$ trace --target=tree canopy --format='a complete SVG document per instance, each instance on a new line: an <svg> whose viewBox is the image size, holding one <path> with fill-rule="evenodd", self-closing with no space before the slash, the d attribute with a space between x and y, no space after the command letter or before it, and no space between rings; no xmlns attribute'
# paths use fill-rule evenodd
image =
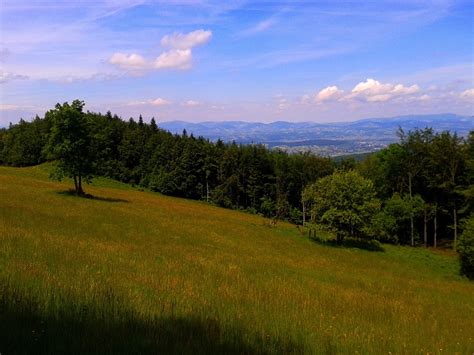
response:
<svg viewBox="0 0 474 355"><path fill-rule="evenodd" d="M331 175L319 179L315 184L311 185L305 190L304 195L306 202L310 202L312 207L311 211L313 220L317 223L325 225L336 232L338 241L342 241L345 236L360 237L367 235L367 229L370 225L375 213L380 209L380 202L376 197L376 193L372 181L363 177L354 170L345 171L341 170L337 170Z"/></svg>
<svg viewBox="0 0 474 355"><path fill-rule="evenodd" d="M74 100L70 106L67 102L63 104L57 104L55 109L46 112L45 119L51 122L51 128L48 142L46 146L46 150L50 158L56 160L56 167L53 176L60 179L65 176L74 179L75 193L83 196L82 179L87 180L91 178L94 170L95 156L92 145L91 128L87 116L83 113L84 101Z"/></svg>

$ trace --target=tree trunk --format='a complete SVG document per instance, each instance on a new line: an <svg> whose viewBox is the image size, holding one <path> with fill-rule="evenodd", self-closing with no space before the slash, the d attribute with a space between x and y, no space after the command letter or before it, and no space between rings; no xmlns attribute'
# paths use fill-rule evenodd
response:
<svg viewBox="0 0 474 355"><path fill-rule="evenodd" d="M427 246L427 209L425 204L424 211L424 228L423 235L425 249Z"/></svg>
<svg viewBox="0 0 474 355"><path fill-rule="evenodd" d="M455 206L453 209L454 231L454 250L458 249L457 248L457 211Z"/></svg>
<svg viewBox="0 0 474 355"><path fill-rule="evenodd" d="M78 194L78 186L77 177L74 173L74 179L75 193Z"/></svg>
<svg viewBox="0 0 474 355"><path fill-rule="evenodd" d="M408 174L409 180L409 186L410 204L410 225L411 243L412 248L414 245L414 226L413 215L412 196L412 178L411 173Z"/></svg>
<svg viewBox="0 0 474 355"><path fill-rule="evenodd" d="M206 202L209 202L209 184L207 178L206 181Z"/></svg>
<svg viewBox="0 0 474 355"><path fill-rule="evenodd" d="M437 212L435 209L434 222L434 248L438 247L437 246Z"/></svg>
<svg viewBox="0 0 474 355"><path fill-rule="evenodd" d="M304 201L302 202L303 216L303 227L305 226L306 222L306 207Z"/></svg>
<svg viewBox="0 0 474 355"><path fill-rule="evenodd" d="M78 180L78 187L77 194L81 196L85 193L84 192L82 188L82 177L79 173Z"/></svg>

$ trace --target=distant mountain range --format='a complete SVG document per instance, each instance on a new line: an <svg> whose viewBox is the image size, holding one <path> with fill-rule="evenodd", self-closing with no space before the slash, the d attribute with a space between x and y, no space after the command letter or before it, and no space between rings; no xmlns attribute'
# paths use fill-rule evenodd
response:
<svg viewBox="0 0 474 355"><path fill-rule="evenodd" d="M435 114L431 115L416 115L400 116L389 118L371 118L351 122L329 123L301 122L289 122L281 121L270 123L235 121L209 122L192 123L181 121L174 121L159 123L160 127L174 133L182 133L185 128L189 135L202 136L214 141L221 139L225 142L233 141L244 144L259 143L264 144L271 148L279 148L293 152L298 151L312 151L319 154L332 156L370 152L378 150L398 140L396 133L399 127L406 131L418 128L432 127L436 131L448 130L462 136L467 136L470 130L474 130L474 116L462 116L454 114Z"/></svg>

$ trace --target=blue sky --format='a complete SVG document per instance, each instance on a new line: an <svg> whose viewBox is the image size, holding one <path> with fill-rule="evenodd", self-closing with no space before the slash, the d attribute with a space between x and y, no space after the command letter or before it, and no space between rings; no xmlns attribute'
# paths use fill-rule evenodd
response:
<svg viewBox="0 0 474 355"><path fill-rule="evenodd" d="M87 109L104 112L109 110L126 118L142 114L146 120L154 116L159 121L179 120L194 121L216 120L275 121L279 120L328 122L419 113L443 113L474 114L474 5L472 1L425 0L368 1L209 1L83 0L79 1L25 0L3 0L0 9L0 125L42 114L56 103L77 99L85 100Z"/></svg>

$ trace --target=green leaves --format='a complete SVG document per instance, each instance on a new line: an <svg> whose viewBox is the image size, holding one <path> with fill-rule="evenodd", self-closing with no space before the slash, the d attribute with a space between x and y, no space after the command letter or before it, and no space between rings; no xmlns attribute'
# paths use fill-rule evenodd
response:
<svg viewBox="0 0 474 355"><path fill-rule="evenodd" d="M364 230L371 221L376 212L380 209L380 203L375 196L375 190L372 181L363 177L353 170L347 171L338 170L331 175L320 179L314 184L305 189L303 196L303 201L312 205L311 212L317 223L325 224L329 229L338 231L341 239L346 235L360 237L367 236Z"/></svg>
<svg viewBox="0 0 474 355"><path fill-rule="evenodd" d="M91 126L87 117L82 111L84 106L84 102L79 100L74 100L70 106L67 102L62 105L58 103L53 110L48 111L45 115L45 119L51 121L51 128L48 143L45 149L50 158L57 161L56 170L53 174L53 178L60 179L66 176L74 178L76 193L82 194L82 179L89 180L92 176L94 172L93 170L96 153L93 148L92 139L93 139Z"/></svg>
<svg viewBox="0 0 474 355"><path fill-rule="evenodd" d="M464 230L460 238L459 243L457 249L460 255L461 263L461 272L471 279L474 279L474 215L472 215L464 222Z"/></svg>

